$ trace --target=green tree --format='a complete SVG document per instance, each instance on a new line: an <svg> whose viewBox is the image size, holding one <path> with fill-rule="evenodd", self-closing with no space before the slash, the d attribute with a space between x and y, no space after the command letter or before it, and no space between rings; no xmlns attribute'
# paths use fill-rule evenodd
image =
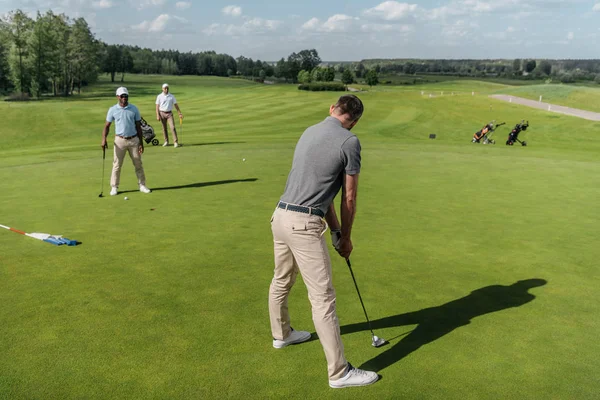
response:
<svg viewBox="0 0 600 400"><path fill-rule="evenodd" d="M287 82L288 76L288 67L286 62L284 58L281 58L277 63L274 70L274 76L277 78L284 78Z"/></svg>
<svg viewBox="0 0 600 400"><path fill-rule="evenodd" d="M297 81L298 73L302 70L301 65L302 57L295 53L293 53L288 56L287 63L287 77L295 83Z"/></svg>
<svg viewBox="0 0 600 400"><path fill-rule="evenodd" d="M311 75L308 71L304 70L303 70L298 73L297 81L301 83L310 83L312 79Z"/></svg>
<svg viewBox="0 0 600 400"><path fill-rule="evenodd" d="M358 63L355 67L355 71L354 71L357 78L363 78L366 71L366 70L365 66L361 63Z"/></svg>
<svg viewBox="0 0 600 400"><path fill-rule="evenodd" d="M308 50L303 50L298 53L299 60L300 64L300 68L309 72L312 72L312 70L319 66L321 62L321 59L318 54L317 50L313 49Z"/></svg>
<svg viewBox="0 0 600 400"><path fill-rule="evenodd" d="M354 82L354 77L350 69L344 69L341 80L343 81L341 82L347 85L350 84Z"/></svg>
<svg viewBox="0 0 600 400"><path fill-rule="evenodd" d="M28 43L32 30L33 22L22 10L18 10L9 13L8 18L7 32L11 43L11 49L9 57L10 78L18 93L22 93L29 88L30 79L30 72L28 66L29 47Z"/></svg>
<svg viewBox="0 0 600 400"><path fill-rule="evenodd" d="M525 70L527 73L531 73L536 67L536 63L537 64L535 60L528 60L525 65Z"/></svg>
<svg viewBox="0 0 600 400"><path fill-rule="evenodd" d="M324 71L323 69L319 67L315 67L311 72L311 78L313 82L320 82L324 80Z"/></svg>
<svg viewBox="0 0 600 400"><path fill-rule="evenodd" d="M365 80L368 85L372 87L373 86L377 85L379 83L378 76L377 72L373 69L366 71L365 78Z"/></svg>
<svg viewBox="0 0 600 400"><path fill-rule="evenodd" d="M514 59L512 68L514 73L518 75L520 75L521 71L521 66L522 62L521 59Z"/></svg>
<svg viewBox="0 0 600 400"><path fill-rule="evenodd" d="M10 80L9 82L9 67L7 62L8 56L8 49L9 45L8 34L8 28L6 22L0 18L0 87L2 91L7 91Z"/></svg>
<svg viewBox="0 0 600 400"><path fill-rule="evenodd" d="M52 34L51 25L53 21L53 13L50 11L44 16L38 11L36 19L32 26L33 26L31 34L28 39L29 64L31 73L30 91L32 95L38 98L41 96L42 91L46 90L48 85L53 58L53 54L57 51L56 45L57 45L56 39Z"/></svg>
<svg viewBox="0 0 600 400"><path fill-rule="evenodd" d="M334 81L335 77L335 69L332 67L326 67L323 73L323 80L327 82L331 82Z"/></svg>
<svg viewBox="0 0 600 400"><path fill-rule="evenodd" d="M72 33L69 39L70 52L71 56L70 61L72 66L73 80L80 94L82 85L95 81L98 77L99 67L101 60L101 46L99 41L95 39L85 19L81 18L77 18L71 28ZM128 58L124 63L130 70L133 66L133 60L128 51L127 54Z"/></svg>
<svg viewBox="0 0 600 400"><path fill-rule="evenodd" d="M56 41L56 51L52 58L52 83L54 95L62 94L67 97L72 90L73 84L73 66L71 62L72 53L72 49L69 45L72 31L70 19L65 14L55 15L53 13L51 26L52 34Z"/></svg>
<svg viewBox="0 0 600 400"><path fill-rule="evenodd" d="M116 45L108 45L105 51L103 65L103 72L110 74L112 83L115 79L115 75L119 69L120 62L121 58L121 49ZM144 65L142 68L142 73L148 73L148 66Z"/></svg>
<svg viewBox="0 0 600 400"><path fill-rule="evenodd" d="M118 64L118 70L121 74L121 82L124 82L124 77L126 72L130 72L133 70L134 64L133 58L128 48L123 46L122 46L120 50L121 55Z"/></svg>
<svg viewBox="0 0 600 400"><path fill-rule="evenodd" d="M551 75L552 67L551 63L547 60L543 60L537 65L536 70L540 70L541 73L548 76Z"/></svg>

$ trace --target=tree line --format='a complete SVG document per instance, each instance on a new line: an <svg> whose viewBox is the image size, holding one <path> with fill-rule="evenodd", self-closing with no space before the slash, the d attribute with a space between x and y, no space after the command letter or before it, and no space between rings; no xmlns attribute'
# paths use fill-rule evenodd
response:
<svg viewBox="0 0 600 400"><path fill-rule="evenodd" d="M423 74L438 74L484 78L489 77L496 77L527 80L554 79L561 82L570 83L577 81L595 81L600 84L600 60L581 60L519 59L510 60L502 59L479 60L467 59L445 60L436 59L430 60L403 59L370 59L346 65L354 71L357 77L363 76L367 70L372 69L381 74L404 74L408 75Z"/></svg>
<svg viewBox="0 0 600 400"><path fill-rule="evenodd" d="M275 63L257 60L241 56L236 59L229 55L209 51L197 53L172 50L155 50L127 45L109 45L95 38L84 18L71 19L64 14L54 14L51 10L43 14L38 12L35 18L31 18L21 10L9 12L4 19L0 18L0 92L11 93L20 97L39 97L47 93L57 96L67 96L80 91L82 87L97 80L101 73L109 74L111 81L119 80L123 82L127 73L142 74L241 76L261 80L272 77L295 83L301 70L310 73L320 65L321 59L315 49L295 52ZM313 74L316 79L331 78L331 70Z"/></svg>

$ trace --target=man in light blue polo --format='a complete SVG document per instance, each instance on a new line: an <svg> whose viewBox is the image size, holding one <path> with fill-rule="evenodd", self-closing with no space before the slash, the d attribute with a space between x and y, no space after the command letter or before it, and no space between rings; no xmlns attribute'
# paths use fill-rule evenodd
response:
<svg viewBox="0 0 600 400"><path fill-rule="evenodd" d="M116 92L118 103L110 108L107 114L101 145L103 149L107 148L107 138L112 122L115 121L115 135L113 167L111 177L111 196L117 195L120 181L120 174L125 155L128 152L133 163L138 180L139 189L143 194L152 192L146 187L145 176L143 168L141 156L144 150L141 126L141 116L137 107L128 103L128 90L124 87L119 87Z"/></svg>

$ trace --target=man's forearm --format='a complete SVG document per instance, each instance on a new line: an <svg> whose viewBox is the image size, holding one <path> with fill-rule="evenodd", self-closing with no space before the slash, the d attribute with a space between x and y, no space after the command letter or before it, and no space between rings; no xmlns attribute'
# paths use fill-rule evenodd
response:
<svg viewBox="0 0 600 400"><path fill-rule="evenodd" d="M352 196L345 196L343 192L341 207L341 234L343 238L350 238L353 223L356 212L356 198Z"/></svg>
<svg viewBox="0 0 600 400"><path fill-rule="evenodd" d="M358 174L354 175L344 175L344 183L342 187L341 206L341 232L342 238L350 239L352 227L357 208L357 200Z"/></svg>
<svg viewBox="0 0 600 400"><path fill-rule="evenodd" d="M337 216L333 202L332 202L329 207L328 211L325 217L325 219L327 223L332 231L340 230L340 224L338 219Z"/></svg>
<svg viewBox="0 0 600 400"><path fill-rule="evenodd" d="M107 140L107 139L109 132L109 127L105 126L103 129L102 136L103 134L103 140Z"/></svg>

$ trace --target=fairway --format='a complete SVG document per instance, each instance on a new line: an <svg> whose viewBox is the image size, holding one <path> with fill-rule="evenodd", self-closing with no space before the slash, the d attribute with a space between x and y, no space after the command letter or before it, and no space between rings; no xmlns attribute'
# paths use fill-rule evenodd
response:
<svg viewBox="0 0 600 400"><path fill-rule="evenodd" d="M263 85L240 79L126 75L130 98L163 142L160 124L154 117L154 101L162 83L167 81L185 116L179 148L146 145L143 161L150 194L140 194L131 160L126 156L118 196L108 197L114 130L112 126L105 167L104 198L100 198L102 170L101 134L107 109L115 103L114 91L121 83L104 80L71 99L0 103L5 120L0 136L0 223L23 231L59 234L82 242L76 247L59 247L0 229L0 399L280 399L590 399L598 397L600 306L596 293L600 284L598 236L600 218L596 201L600 194L600 124L490 99L487 95L501 93L548 101L597 111L598 89L568 87L553 95L534 86L515 87L476 81L449 81L406 87L380 86L358 94L365 106L364 116L353 130L362 143L362 168L358 190L358 211L353 230L352 267L376 334L391 343L381 348L372 348L370 333L346 263L330 248L339 319L348 362L379 372L381 381L367 387L336 390L328 388L325 357L314 332L306 289L299 277L290 297L292 327L313 332L312 341L280 350L273 349L266 298L274 266L270 217L286 183L296 141L305 128L321 121L340 93L298 91L294 85ZM492 120L507 123L494 133L497 145L470 144L473 133ZM529 146L504 146L509 130L524 118L532 125L520 136Z"/></svg>

